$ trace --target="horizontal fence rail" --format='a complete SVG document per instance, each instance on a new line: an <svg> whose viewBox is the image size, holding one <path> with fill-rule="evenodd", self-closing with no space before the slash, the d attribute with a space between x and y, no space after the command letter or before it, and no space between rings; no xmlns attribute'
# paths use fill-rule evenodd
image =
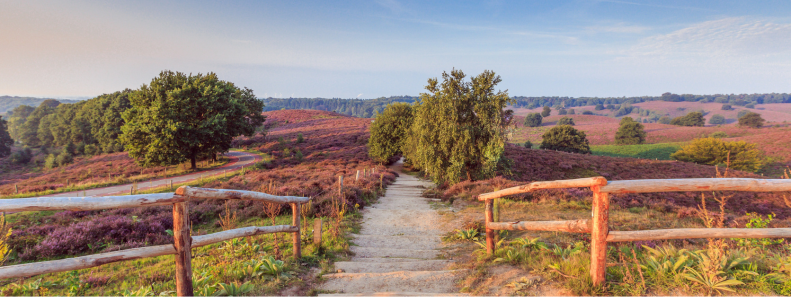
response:
<svg viewBox="0 0 791 297"><path fill-rule="evenodd" d="M176 291L178 296L193 296L191 260L191 249L236 238L272 233L293 233L294 258L301 259L300 218L300 204L309 202L310 197L278 196L250 191L201 188L182 186L174 193L147 194L123 196L89 197L44 197L9 199L0 199L0 212L36 211L51 210L69 210L78 211L173 205L173 222L174 244L151 246L70 258L66 259L0 267L0 278L28 277L46 273L61 272L95 267L110 263L166 255L176 255ZM292 209L292 225L258 226L240 228L199 236L190 236L187 201L196 199L226 199L249 200L283 204L290 204Z"/></svg>
<svg viewBox="0 0 791 297"><path fill-rule="evenodd" d="M605 281L606 258L607 242L639 241L677 239L708 238L791 238L791 228L688 228L630 231L610 231L608 226L609 218L609 194L667 192L730 191L771 192L791 191L791 179L713 178L669 179L627 180L623 181L607 181L604 177L580 178L579 179L535 182L479 195L477 199L485 201L486 234L487 250L491 254L495 251L494 230L516 230L555 231L591 234L591 275L594 285L602 285ZM543 189L578 188L588 187L593 191L592 220L542 221L493 222L493 199Z"/></svg>

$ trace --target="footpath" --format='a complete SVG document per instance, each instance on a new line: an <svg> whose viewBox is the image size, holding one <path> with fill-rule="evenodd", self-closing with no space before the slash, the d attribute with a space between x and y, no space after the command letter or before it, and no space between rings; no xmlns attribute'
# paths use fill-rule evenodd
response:
<svg viewBox="0 0 791 297"><path fill-rule="evenodd" d="M350 248L354 255L349 262L335 262L335 268L338 273L323 275L328 280L319 287L323 290L338 292L335 294L322 294L318 296L411 296L456 295L458 291L455 285L460 271L448 270L453 261L441 259L441 235L446 232L441 229L441 219L437 211L431 208L430 202L440 200L421 197L422 192L434 184L404 173L401 161L392 166L400 175L393 184L388 187L385 196L380 198L378 203L365 208L362 212L363 216L362 228L360 234L354 234L353 244Z"/></svg>

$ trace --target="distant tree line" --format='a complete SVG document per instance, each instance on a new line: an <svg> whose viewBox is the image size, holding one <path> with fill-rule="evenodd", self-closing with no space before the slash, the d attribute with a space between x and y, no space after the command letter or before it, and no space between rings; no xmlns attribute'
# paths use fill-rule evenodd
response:
<svg viewBox="0 0 791 297"><path fill-rule="evenodd" d="M334 98L330 99L324 98L270 98L263 99L265 106L265 111L285 109L311 109L316 110L331 111L351 116L367 118L374 117L377 113L381 113L388 104L400 102L413 104L419 97L405 96L392 96L390 97L382 97L374 99L348 99Z"/></svg>
<svg viewBox="0 0 791 297"><path fill-rule="evenodd" d="M50 98L21 97L15 96L0 96L0 114L8 112L21 105L36 106L40 105L43 101L52 99ZM76 103L81 100L76 100L58 99L59 102L64 103Z"/></svg>
<svg viewBox="0 0 791 297"><path fill-rule="evenodd" d="M555 107L563 107L567 108L579 106L597 106L597 110L605 109L609 105L613 106L624 104L632 104L652 101L685 102L712 102L749 107L748 105L776 103L791 103L791 94L785 93L749 94L717 94L711 95L675 94L667 92L659 96L619 97L562 97L558 96L540 97L531 97L517 96L511 98L516 101L512 106L523 108L534 108L546 106Z"/></svg>

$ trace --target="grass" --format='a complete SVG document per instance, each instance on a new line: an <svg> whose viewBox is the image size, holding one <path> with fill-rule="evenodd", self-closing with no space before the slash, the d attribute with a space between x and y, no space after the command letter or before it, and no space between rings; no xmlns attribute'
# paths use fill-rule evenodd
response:
<svg viewBox="0 0 791 297"><path fill-rule="evenodd" d="M671 160L670 155L680 149L683 143L658 143L656 144L621 145L592 145L591 150L593 155L617 157L624 157L644 159L667 160Z"/></svg>

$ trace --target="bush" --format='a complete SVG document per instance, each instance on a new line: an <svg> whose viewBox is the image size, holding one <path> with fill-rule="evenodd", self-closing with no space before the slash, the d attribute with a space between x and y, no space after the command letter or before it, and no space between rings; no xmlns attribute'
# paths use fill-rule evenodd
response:
<svg viewBox="0 0 791 297"><path fill-rule="evenodd" d="M63 149L63 151L67 152L71 155L75 155L77 150L75 144L69 141Z"/></svg>
<svg viewBox="0 0 791 297"><path fill-rule="evenodd" d="M541 126L543 117L538 113L529 113L525 118L525 120L524 125L530 127L536 127Z"/></svg>
<svg viewBox="0 0 791 297"><path fill-rule="evenodd" d="M597 104L594 109L598 111L600 110L604 110L605 109L604 105L600 104Z"/></svg>
<svg viewBox="0 0 791 297"><path fill-rule="evenodd" d="M742 110L737 113L737 119L742 117L748 114L749 113L751 112L747 110Z"/></svg>
<svg viewBox="0 0 791 297"><path fill-rule="evenodd" d="M586 110L585 112L584 110L582 114L585 115L591 115L595 114L591 111Z"/></svg>
<svg viewBox="0 0 791 297"><path fill-rule="evenodd" d="M73 161L73 157L71 153L67 150L64 147L64 150L56 157L56 161L58 165L59 166L63 166L69 164Z"/></svg>
<svg viewBox="0 0 791 297"><path fill-rule="evenodd" d="M627 145L640 144L644 143L646 138L647 134L644 130L644 124L635 121L630 117L625 117L621 120L619 128L616 133L615 138L616 144L621 145Z"/></svg>
<svg viewBox="0 0 791 297"><path fill-rule="evenodd" d="M558 121L558 125L565 125L574 126L575 124L572 118L568 117L563 117Z"/></svg>
<svg viewBox="0 0 791 297"><path fill-rule="evenodd" d="M562 125L553 127L542 136L542 142L539 148L544 149L562 151L576 153L591 154L590 149L589 142L586 138L585 132L576 129L568 125Z"/></svg>
<svg viewBox="0 0 791 297"><path fill-rule="evenodd" d="M715 138L724 138L728 137L727 133L726 133L722 131L718 131L711 134L710 137Z"/></svg>
<svg viewBox="0 0 791 297"><path fill-rule="evenodd" d="M671 154L672 159L700 164L711 165L725 164L730 159L730 168L734 169L754 172L760 169L766 162L761 151L756 148L756 144L748 143L744 141L728 142L715 138L699 138L682 147L678 152Z"/></svg>
<svg viewBox="0 0 791 297"><path fill-rule="evenodd" d="M368 152L370 157L376 161L382 163L388 163L392 157L403 153L403 149L407 140L408 133L413 121L413 110L412 106L406 103L393 103L388 105L381 114L377 114L375 119L370 127L371 135L368 142Z"/></svg>
<svg viewBox="0 0 791 297"><path fill-rule="evenodd" d="M297 141L296 142L297 144L305 142L304 141L303 134L301 133L299 133L297 137Z"/></svg>
<svg viewBox="0 0 791 297"><path fill-rule="evenodd" d="M564 115L568 114L568 111L565 109L560 109L558 112L559 115Z"/></svg>
<svg viewBox="0 0 791 297"><path fill-rule="evenodd" d="M700 126L700 127L704 126L705 121L701 112L692 112L684 116L675 118L669 124L680 126Z"/></svg>
<svg viewBox="0 0 791 297"><path fill-rule="evenodd" d="M16 152L12 154L10 158L10 162L13 164L25 164L29 163L32 158L32 153L29 147L24 149Z"/></svg>
<svg viewBox="0 0 791 297"><path fill-rule="evenodd" d="M46 158L44 164L45 168L47 168L49 169L57 167L56 156L53 154L49 154Z"/></svg>
<svg viewBox="0 0 791 297"><path fill-rule="evenodd" d="M725 120L724 116L718 114L714 114L709 120L709 124L716 125L718 125L725 124Z"/></svg>
<svg viewBox="0 0 791 297"><path fill-rule="evenodd" d="M549 106L544 106L542 111L540 116L547 117L551 115L551 110Z"/></svg>
<svg viewBox="0 0 791 297"><path fill-rule="evenodd" d="M661 124L669 124L671 123L671 119L667 116L664 116L660 118L659 117L658 122Z"/></svg>
<svg viewBox="0 0 791 297"><path fill-rule="evenodd" d="M760 115L760 114L752 112L748 112L747 114L741 117L739 117L738 122L740 127L760 128L764 125L765 121Z"/></svg>
<svg viewBox="0 0 791 297"><path fill-rule="evenodd" d="M85 143L81 142L80 143L76 145L75 155L79 154L80 155L84 155L85 153L85 147L86 147Z"/></svg>
<svg viewBox="0 0 791 297"><path fill-rule="evenodd" d="M84 151L85 155L92 156L90 155L98 154L99 152L98 147L94 144L88 144L90 145L85 145Z"/></svg>
<svg viewBox="0 0 791 297"><path fill-rule="evenodd" d="M755 103L750 103L744 106L747 108L754 109L755 107Z"/></svg>
<svg viewBox="0 0 791 297"><path fill-rule="evenodd" d="M573 109L569 109L568 112L569 115L573 115L575 114L575 110Z"/></svg>
<svg viewBox="0 0 791 297"><path fill-rule="evenodd" d="M729 104L723 104L721 108L723 110L733 110L732 106Z"/></svg>
<svg viewBox="0 0 791 297"><path fill-rule="evenodd" d="M531 149L533 145L531 141L527 140L526 142L525 140L524 146L525 148L530 149Z"/></svg>
<svg viewBox="0 0 791 297"><path fill-rule="evenodd" d="M296 160L301 162L303 160L304 156L301 150L297 149L294 157Z"/></svg>

